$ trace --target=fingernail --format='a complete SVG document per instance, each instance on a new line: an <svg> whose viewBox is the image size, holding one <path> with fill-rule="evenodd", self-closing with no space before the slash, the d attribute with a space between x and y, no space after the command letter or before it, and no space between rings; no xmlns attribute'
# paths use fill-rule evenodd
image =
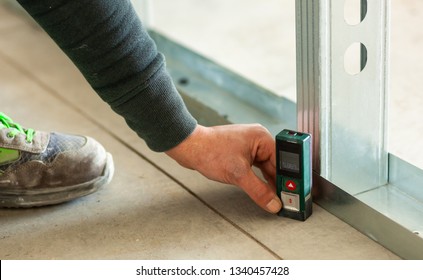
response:
<svg viewBox="0 0 423 280"><path fill-rule="evenodd" d="M276 198L273 198L266 206L267 210L273 213L277 213L281 208L282 206L280 200Z"/></svg>

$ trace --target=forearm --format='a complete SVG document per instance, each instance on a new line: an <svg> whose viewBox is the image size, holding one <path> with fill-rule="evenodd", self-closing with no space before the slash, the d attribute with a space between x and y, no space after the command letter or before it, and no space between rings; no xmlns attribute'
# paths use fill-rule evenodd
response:
<svg viewBox="0 0 423 280"><path fill-rule="evenodd" d="M164 56L157 52L155 44L141 24L136 14L128 0L111 1L99 0L17 0L44 29L75 64L99 96L111 106L114 111L123 116L128 124L139 136L145 140L150 148L156 151L165 151L177 145L193 132L197 122L188 112L170 77L165 68Z"/></svg>

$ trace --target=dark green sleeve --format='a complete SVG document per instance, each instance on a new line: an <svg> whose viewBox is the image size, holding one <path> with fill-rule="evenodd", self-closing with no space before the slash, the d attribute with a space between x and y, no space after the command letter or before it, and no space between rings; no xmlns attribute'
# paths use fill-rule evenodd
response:
<svg viewBox="0 0 423 280"><path fill-rule="evenodd" d="M192 133L196 125L196 121L187 110L166 69L164 56L157 51L155 44L143 27L129 0L17 0L23 7L41 26L76 65L93 88L105 102L109 104L114 111L123 116L127 123L147 144L153 151L165 151L177 145Z"/></svg>

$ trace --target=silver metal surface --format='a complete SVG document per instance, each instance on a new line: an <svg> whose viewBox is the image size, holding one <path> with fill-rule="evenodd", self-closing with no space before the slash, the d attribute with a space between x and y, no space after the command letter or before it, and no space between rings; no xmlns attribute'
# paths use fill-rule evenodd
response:
<svg viewBox="0 0 423 280"><path fill-rule="evenodd" d="M313 160L315 176L313 194L318 204L402 257L410 259L423 258L423 240L420 235L423 230L423 191L422 187L423 171L412 166L393 156L390 157L388 171L388 155L386 142L387 118L387 102L389 19L389 0L353 1L361 6L355 8L357 22L350 25L347 21L345 4L355 4L351 1L323 0L319 1L297 0L297 97L298 129L313 134L314 142Z"/></svg>
<svg viewBox="0 0 423 280"><path fill-rule="evenodd" d="M387 61L389 9L388 0L368 0L363 13L364 19L356 25L349 25L344 18L344 1L328 0L315 1L297 0L297 76L298 84L297 95L298 129L313 134L315 140L314 147L314 170L325 178L338 185L351 194L356 194L387 183L388 177L388 163L386 143L387 91L388 65ZM345 55L350 46L355 44L359 46L357 55L349 60ZM360 67L357 74L351 75L346 70L348 63L356 63Z"/></svg>
<svg viewBox="0 0 423 280"><path fill-rule="evenodd" d="M419 233L419 229L411 230L404 226L404 220L398 221L388 215L382 208L389 207L385 200L379 205L375 205L376 200L373 198L367 199L361 195L356 198L315 173L314 180L319 186L318 190L314 190L314 201L327 210L342 220L353 226L361 232L392 251L399 256L405 259L423 259L423 239ZM411 205L404 205L402 200L396 205L411 211ZM407 212L412 215L408 217L413 220L414 215L418 212ZM396 200L394 197L399 197L394 195L390 198Z"/></svg>
<svg viewBox="0 0 423 280"><path fill-rule="evenodd" d="M392 184L389 184L366 192L358 195L355 197L393 221L401 225L412 233L417 232L423 233L423 203L417 201L412 197L403 192L396 186ZM418 236L423 238L423 234ZM395 238L403 238L398 236Z"/></svg>
<svg viewBox="0 0 423 280"><path fill-rule="evenodd" d="M329 55L321 55L320 52L328 49L320 44L325 44L325 35L320 33L320 18L324 18L319 14L321 1L310 1L296 0L296 18L297 70L297 122L298 130L313 134L313 169L325 177L329 177L328 154L328 142L327 131L320 129L320 122L326 122L328 110L321 108L321 104L326 104L327 102L325 93L329 92L326 88L329 83L328 75L324 72L328 64L321 60L329 57Z"/></svg>
<svg viewBox="0 0 423 280"><path fill-rule="evenodd" d="M400 191L411 197L415 200L423 204L423 171L415 166L395 156L390 154L389 157L389 183L396 186ZM422 226L423 228L423 221Z"/></svg>

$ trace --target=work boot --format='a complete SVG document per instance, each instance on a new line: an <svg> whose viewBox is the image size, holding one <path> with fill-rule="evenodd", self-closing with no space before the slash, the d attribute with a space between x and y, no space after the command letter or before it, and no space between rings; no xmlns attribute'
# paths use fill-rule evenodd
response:
<svg viewBox="0 0 423 280"><path fill-rule="evenodd" d="M90 194L96 191L111 180L114 169L112 157L100 144L90 137L71 135L59 133L48 133L31 129L24 129L0 111L0 207L30 207L57 204Z"/></svg>

